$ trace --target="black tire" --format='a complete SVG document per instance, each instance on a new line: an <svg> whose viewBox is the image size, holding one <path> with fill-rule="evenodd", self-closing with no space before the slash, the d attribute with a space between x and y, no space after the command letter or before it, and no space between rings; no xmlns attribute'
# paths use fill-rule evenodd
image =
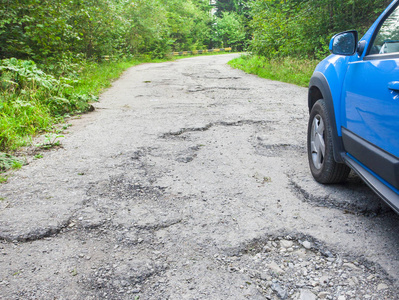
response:
<svg viewBox="0 0 399 300"><path fill-rule="evenodd" d="M333 149L333 137L331 121L328 114L328 110L324 100L321 99L316 102L312 108L309 119L308 128L307 140L308 158L311 172L316 181L324 184L331 183L339 183L344 181L348 176L350 169L347 165L338 163L334 160Z"/></svg>

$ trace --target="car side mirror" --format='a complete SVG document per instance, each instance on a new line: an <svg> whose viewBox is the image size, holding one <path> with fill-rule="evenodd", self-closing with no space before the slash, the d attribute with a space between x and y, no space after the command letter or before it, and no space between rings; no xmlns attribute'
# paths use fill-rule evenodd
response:
<svg viewBox="0 0 399 300"><path fill-rule="evenodd" d="M357 31L347 31L334 35L336 36L333 36L330 42L329 48L330 52L337 55L341 55L348 56L352 55L356 52L358 40L358 35Z"/></svg>

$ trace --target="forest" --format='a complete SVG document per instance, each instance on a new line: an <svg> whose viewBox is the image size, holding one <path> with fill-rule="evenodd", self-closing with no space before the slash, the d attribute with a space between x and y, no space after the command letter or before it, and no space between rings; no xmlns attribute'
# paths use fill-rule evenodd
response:
<svg viewBox="0 0 399 300"><path fill-rule="evenodd" d="M357 29L362 35L390 1L384 0L150 0L0 0L0 151L12 151L30 142L31 137L41 133L54 131L53 124L61 122L64 117L89 110L91 102L95 100L102 88L129 66L145 61L157 59L170 59L171 51L198 50L231 46L236 51L245 51L250 54L240 62L242 68L252 63L250 59L263 62L255 67L266 71L268 65L274 71L285 65L280 60L288 59L295 60L301 65L306 65L309 60L319 60L328 54L328 42L333 34L343 30Z"/></svg>
<svg viewBox="0 0 399 300"><path fill-rule="evenodd" d="M293 55L303 57L318 57L326 55L326 44L333 33L351 28L355 28L363 32L390 1L381 0L219 0L214 2L205 0L21 0L0 0L0 59L12 57L46 63L73 57L98 60L105 55L123 58L144 54L154 58L164 57L172 51L177 51L230 46L238 50L247 49L254 53L268 57Z"/></svg>

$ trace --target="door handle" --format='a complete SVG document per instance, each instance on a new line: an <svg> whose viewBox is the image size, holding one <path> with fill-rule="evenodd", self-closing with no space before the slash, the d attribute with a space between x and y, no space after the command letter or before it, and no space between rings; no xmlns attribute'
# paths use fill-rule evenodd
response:
<svg viewBox="0 0 399 300"><path fill-rule="evenodd" d="M399 81L391 81L393 82L389 82L388 85L388 89L396 91L399 91Z"/></svg>

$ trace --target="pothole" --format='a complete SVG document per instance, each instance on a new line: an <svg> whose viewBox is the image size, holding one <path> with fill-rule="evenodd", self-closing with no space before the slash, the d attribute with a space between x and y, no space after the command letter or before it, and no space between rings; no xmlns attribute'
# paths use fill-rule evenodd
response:
<svg viewBox="0 0 399 300"><path fill-rule="evenodd" d="M305 153L305 148L302 146L293 144L285 143L271 144L267 144L263 143L261 139L259 137L258 140L254 146L257 154L262 156L269 157L281 157L283 153L291 152L295 151L297 153Z"/></svg>
<svg viewBox="0 0 399 300"><path fill-rule="evenodd" d="M97 195L111 200L116 200L115 205L119 206L121 202L134 199L136 203L143 201L156 201L162 197L166 188L158 186L143 185L139 180L135 181L134 179L127 177L123 175L112 176L108 181L102 181L92 185L86 195L91 196Z"/></svg>
<svg viewBox="0 0 399 300"><path fill-rule="evenodd" d="M391 208L382 201L356 174L351 173L346 182L339 184L324 185L319 183L314 180L309 171L306 174L302 173L298 173L288 174L289 178L289 183L293 192L297 194L302 201L318 206L332 208L337 208L347 213L370 215L377 215L385 213L392 212Z"/></svg>
<svg viewBox="0 0 399 300"><path fill-rule="evenodd" d="M335 253L327 249L323 244L306 237L302 238L285 237L271 237L264 241L255 241L249 244L241 251L235 255L229 256L215 255L215 260L226 268L228 272L246 273L252 279L246 284L256 286L259 291L265 295L266 299L373 299L396 299L396 288L387 274L379 267L367 261Z"/></svg>
<svg viewBox="0 0 399 300"><path fill-rule="evenodd" d="M176 161L183 163L188 163L194 160L197 156L197 152L201 149L201 145L198 145L190 147L189 148L185 150L178 153L176 157Z"/></svg>
<svg viewBox="0 0 399 300"><path fill-rule="evenodd" d="M197 86L193 86L195 87L190 87L187 91L191 93L198 92L208 91L219 90L232 90L237 91L241 90L244 91L248 91L251 89L249 88L231 87L209 87Z"/></svg>
<svg viewBox="0 0 399 300"><path fill-rule="evenodd" d="M180 136L186 133L193 132L201 132L206 131L212 128L213 127L220 126L224 126L228 127L231 126L256 125L267 126L270 122L262 120L240 120L238 121L234 121L230 122L226 121L222 121L210 123L200 127L195 127L181 128L180 130L172 132L165 133L161 135L161 138L168 138L173 137Z"/></svg>
<svg viewBox="0 0 399 300"><path fill-rule="evenodd" d="M149 259L131 258L127 258L126 260L110 264L106 264L98 268L82 281L87 288L91 295L95 294L102 299L139 299L139 295L143 290L144 286L150 282L152 277L160 276L167 266L161 263L153 261Z"/></svg>
<svg viewBox="0 0 399 300"><path fill-rule="evenodd" d="M27 242L39 240L49 237L55 236L63 232L69 227L71 221L70 218L61 222L56 225L51 225L40 227L34 228L28 232L4 232L0 231L0 239L9 242Z"/></svg>
<svg viewBox="0 0 399 300"><path fill-rule="evenodd" d="M167 193L165 187L148 185L123 175L113 176L108 180L99 182L93 185L87 193L89 199L85 204L94 208L95 216L85 216L86 223L95 222L99 223L101 220L96 221L96 215L100 215L102 220L111 220L110 224L127 228L133 228L143 230L152 231L166 228L181 222L183 218L182 211L184 200L181 196Z"/></svg>

